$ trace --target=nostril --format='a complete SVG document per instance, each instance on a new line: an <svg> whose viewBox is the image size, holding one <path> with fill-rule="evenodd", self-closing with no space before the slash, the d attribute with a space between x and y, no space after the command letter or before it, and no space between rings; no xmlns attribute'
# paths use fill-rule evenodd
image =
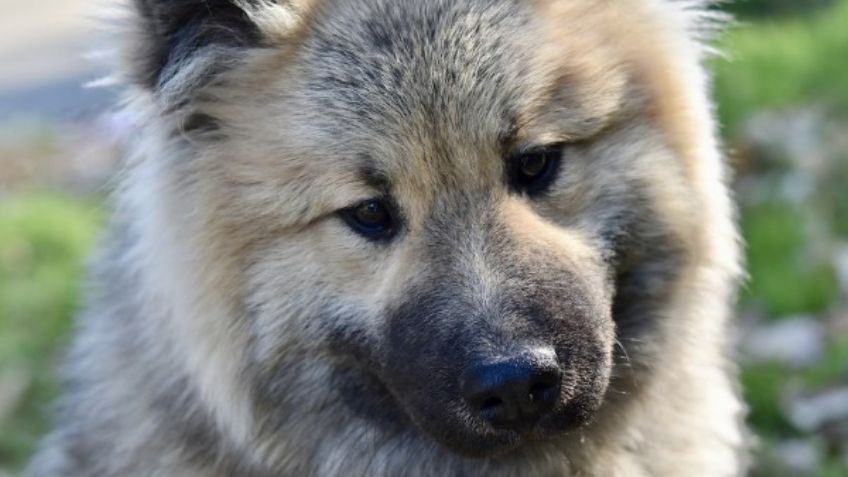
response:
<svg viewBox="0 0 848 477"><path fill-rule="evenodd" d="M495 427L516 428L527 428L533 426L542 415L554 407L559 395L561 373L554 352L543 355L521 355L515 358L470 368L463 374L462 389L466 402L477 414Z"/></svg>
<svg viewBox="0 0 848 477"><path fill-rule="evenodd" d="M555 401L557 388L553 384L545 383L536 383L531 386L528 395L529 402L533 405L543 407L550 407Z"/></svg>
<svg viewBox="0 0 848 477"><path fill-rule="evenodd" d="M494 411L498 409L504 405L503 400L496 397L492 397L487 399L481 404L480 408L481 412Z"/></svg>
<svg viewBox="0 0 848 477"><path fill-rule="evenodd" d="M478 409L479 414L485 419L490 422L500 422L508 420L508 414L510 414L503 400L498 397L491 397L484 400Z"/></svg>
<svg viewBox="0 0 848 477"><path fill-rule="evenodd" d="M530 388L528 398L533 402L540 402L546 399L546 395L550 394L551 389L551 385L541 383L537 383Z"/></svg>

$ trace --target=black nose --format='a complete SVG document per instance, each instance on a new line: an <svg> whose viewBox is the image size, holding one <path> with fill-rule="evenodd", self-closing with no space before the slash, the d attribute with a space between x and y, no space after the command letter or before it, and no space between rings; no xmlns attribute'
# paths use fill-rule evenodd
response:
<svg viewBox="0 0 848 477"><path fill-rule="evenodd" d="M510 429L526 429L532 427L544 413L550 410L558 400L561 380L561 372L553 348L537 348L518 355L482 365L473 366L463 374L462 391L466 401L472 409L495 427Z"/></svg>

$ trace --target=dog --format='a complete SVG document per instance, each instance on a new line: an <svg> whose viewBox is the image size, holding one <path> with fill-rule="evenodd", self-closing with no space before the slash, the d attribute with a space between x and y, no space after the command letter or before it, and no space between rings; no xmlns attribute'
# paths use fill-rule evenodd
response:
<svg viewBox="0 0 848 477"><path fill-rule="evenodd" d="M719 20L706 2L659 0L132 0L115 43L117 80L125 86L125 110L136 127L105 238L92 267L92 288L69 354L57 422L29 467L32 476L583 476L616 477L744 475L748 446L729 338L731 308L741 270L737 232L703 64L711 53L707 38Z"/></svg>

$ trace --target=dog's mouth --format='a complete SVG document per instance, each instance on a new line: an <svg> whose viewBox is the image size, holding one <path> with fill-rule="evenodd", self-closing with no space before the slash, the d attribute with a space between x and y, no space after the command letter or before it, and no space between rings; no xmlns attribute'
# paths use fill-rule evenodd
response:
<svg viewBox="0 0 848 477"><path fill-rule="evenodd" d="M609 369L603 360L588 366L586 361L565 366L542 350L536 349L515 359L498 360L479 366L464 366L470 370L463 373L437 368L424 372L414 363L391 370L369 359L370 364L348 360L337 363L334 386L345 403L357 415L393 435L407 434L410 430L460 456L472 458L493 458L551 442L590 423L602 405L609 379Z"/></svg>
<svg viewBox="0 0 848 477"><path fill-rule="evenodd" d="M408 414L417 427L432 438L455 453L466 457L477 458L488 458L507 454L525 447L545 443L581 428L591 422L602 403L603 398L591 393L571 397L567 401L558 402L541 414L531 412L514 421L492 420L490 410L485 406L483 411L464 405L456 406L456 412L451 412L449 406L439 415L426 410L409 410ZM487 406L496 406L493 402Z"/></svg>
<svg viewBox="0 0 848 477"><path fill-rule="evenodd" d="M589 422L591 419L579 417L574 412L568 411L559 416L537 427L520 430L501 430L494 433L481 436L471 436L460 441L446 441L441 443L452 451L460 455L471 458L480 459L498 457L548 443L579 428Z"/></svg>
<svg viewBox="0 0 848 477"><path fill-rule="evenodd" d="M412 426L424 436L435 441L458 455L473 458L489 458L501 456L525 448L544 444L577 430L591 423L604 400L609 377L607 367L599 366L584 377L576 379L571 371L559 375L543 375L537 380L510 379L513 367L492 376L483 376L482 381L469 383L468 378L433 385L437 373L430 379L423 379L416 388L403 387L399 389L390 382L385 388L406 426Z"/></svg>

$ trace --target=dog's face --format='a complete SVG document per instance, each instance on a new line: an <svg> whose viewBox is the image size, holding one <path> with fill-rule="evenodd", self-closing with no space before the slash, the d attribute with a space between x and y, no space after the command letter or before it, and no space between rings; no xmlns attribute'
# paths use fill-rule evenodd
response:
<svg viewBox="0 0 848 477"><path fill-rule="evenodd" d="M177 169L191 179L179 197L206 211L208 240L228 242L226 261L235 275L242 318L232 329L249 337L243 365L249 394L269 433L286 433L286 426L309 414L335 416L340 426L354 425L389 434L426 436L465 456L488 456L558 435L588 423L604 402L615 365L615 342L651 333L651 320L629 320L637 308L645 317L652 302L660 299L681 256L677 243L691 239L685 226L667 224L691 224L684 165L675 158L675 130L667 124L660 95L679 93L647 72L651 54L631 45L645 34L616 2L503 0L424 1L334 0L302 6L261 6L249 16L218 6L229 30L218 39L214 15L194 13L168 17L197 26L180 37L181 24L167 26L172 40L150 50L174 51L144 64L138 76L162 97L186 84L205 83L175 113L193 152L192 164ZM170 6L153 6L147 15L152 23ZM190 63L193 56L219 66L213 70ZM223 68L219 57L235 56L242 55Z"/></svg>

